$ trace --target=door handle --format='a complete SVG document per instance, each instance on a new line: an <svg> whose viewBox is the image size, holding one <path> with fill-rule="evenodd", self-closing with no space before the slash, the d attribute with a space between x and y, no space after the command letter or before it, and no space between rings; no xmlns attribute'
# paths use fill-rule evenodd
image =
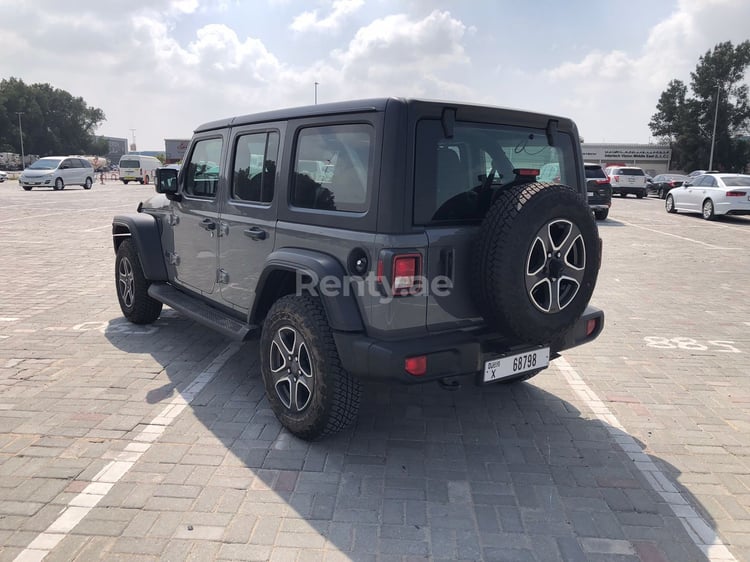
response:
<svg viewBox="0 0 750 562"><path fill-rule="evenodd" d="M244 230L244 234L250 238L254 240L265 240L267 236L267 232L259 227L252 227Z"/></svg>
<svg viewBox="0 0 750 562"><path fill-rule="evenodd" d="M200 224L202 228L203 228L208 231L214 231L216 228L216 223L211 219L207 218L203 220L202 220Z"/></svg>

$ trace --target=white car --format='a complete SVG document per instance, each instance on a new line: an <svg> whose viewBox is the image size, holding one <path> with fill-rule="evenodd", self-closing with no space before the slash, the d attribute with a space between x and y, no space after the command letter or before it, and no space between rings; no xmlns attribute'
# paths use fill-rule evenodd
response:
<svg viewBox="0 0 750 562"><path fill-rule="evenodd" d="M52 156L39 159L23 171L19 177L19 184L24 190L28 191L35 187L51 187L55 190L62 190L67 185L80 185L85 189L91 189L95 173L92 165L86 158L78 156Z"/></svg>
<svg viewBox="0 0 750 562"><path fill-rule="evenodd" d="M750 175L727 173L710 173L697 176L686 182L681 186L672 189L668 192L665 203L666 212L673 213L679 211L701 213L704 219L711 220L721 215L750 215Z"/></svg>
<svg viewBox="0 0 750 562"><path fill-rule="evenodd" d="M0 171L0 183L5 181L7 178L7 173L3 171Z"/></svg>

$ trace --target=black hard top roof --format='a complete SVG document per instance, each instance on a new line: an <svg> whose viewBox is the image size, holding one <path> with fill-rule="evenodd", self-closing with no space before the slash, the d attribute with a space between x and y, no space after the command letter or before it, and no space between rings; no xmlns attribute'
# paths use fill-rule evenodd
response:
<svg viewBox="0 0 750 562"><path fill-rule="evenodd" d="M231 117L205 123L196 128L194 132L201 132L252 123L271 122L292 119L351 113L374 112L384 111L389 103L409 105L433 105L443 107L448 107L511 111L557 120L561 123L573 123L568 118L516 109L494 106L451 101L420 99L411 99L391 97L353 100L280 109L257 113Z"/></svg>

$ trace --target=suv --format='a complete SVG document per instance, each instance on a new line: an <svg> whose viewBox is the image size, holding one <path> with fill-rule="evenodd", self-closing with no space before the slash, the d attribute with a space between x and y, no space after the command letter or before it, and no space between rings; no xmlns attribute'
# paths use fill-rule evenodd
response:
<svg viewBox="0 0 750 562"><path fill-rule="evenodd" d="M629 194L633 194L640 199L646 196L646 174L640 167L614 166L610 166L605 168L605 172L609 178L612 189L612 194L618 194L622 197L626 197Z"/></svg>
<svg viewBox="0 0 750 562"><path fill-rule="evenodd" d="M21 173L18 180L19 184L24 190L29 191L34 187L51 187L55 190L62 190L67 185L79 185L88 191L93 185L94 172L93 165L83 156L51 156L38 159Z"/></svg>
<svg viewBox="0 0 750 562"><path fill-rule="evenodd" d="M612 187L607 176L599 164L585 163L584 166L587 186L588 204L594 215L597 220L605 220L611 207Z"/></svg>
<svg viewBox="0 0 750 562"><path fill-rule="evenodd" d="M604 312L588 305L599 272L601 240L586 201L586 187L576 125L569 119L506 109L452 103L388 98L328 104L236 117L204 124L196 129L180 169L157 169L156 195L139 205L138 212L113 217L116 291L124 316L134 323L154 323L164 304L236 340L259 337L261 372L269 402L283 426L300 438L313 439L336 432L356 419L362 377L405 383L440 381L454 387L460 375L473 376L478 384L522 381L538 373L563 350L595 339L603 327ZM538 182L541 170L550 163L559 170L558 183Z"/></svg>

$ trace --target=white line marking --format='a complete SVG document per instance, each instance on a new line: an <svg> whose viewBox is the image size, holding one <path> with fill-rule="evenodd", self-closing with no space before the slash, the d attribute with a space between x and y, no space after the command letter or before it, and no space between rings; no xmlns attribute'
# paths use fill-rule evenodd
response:
<svg viewBox="0 0 750 562"><path fill-rule="evenodd" d="M42 561L56 545L81 522L86 515L105 497L110 490L132 467L148 449L151 445L195 398L214 377L221 368L239 349L242 344L232 343L226 347L212 363L192 381L186 389L172 398L160 413L134 438L116 458L108 463L99 473L95 475L85 489L72 499L63 510L59 517L44 531L35 538L14 560L21 562Z"/></svg>
<svg viewBox="0 0 750 562"><path fill-rule="evenodd" d="M19 318L9 317L0 317L0 322L13 322L19 320Z"/></svg>
<svg viewBox="0 0 750 562"><path fill-rule="evenodd" d="M734 557L715 531L696 511L682 494L672 483L668 476L663 473L630 435L611 412L605 403L600 399L566 360L561 356L554 361L554 365L563 375L571 387L598 418L607 423L606 428L613 439L631 459L655 491L659 493L685 528L688 534L696 545L710 561L723 562L737 562Z"/></svg>
<svg viewBox="0 0 750 562"><path fill-rule="evenodd" d="M654 229L620 220L623 224L644 230L667 236L669 236L704 246L712 249L721 250L741 250L741 248L725 247L718 246L690 238Z"/></svg>

